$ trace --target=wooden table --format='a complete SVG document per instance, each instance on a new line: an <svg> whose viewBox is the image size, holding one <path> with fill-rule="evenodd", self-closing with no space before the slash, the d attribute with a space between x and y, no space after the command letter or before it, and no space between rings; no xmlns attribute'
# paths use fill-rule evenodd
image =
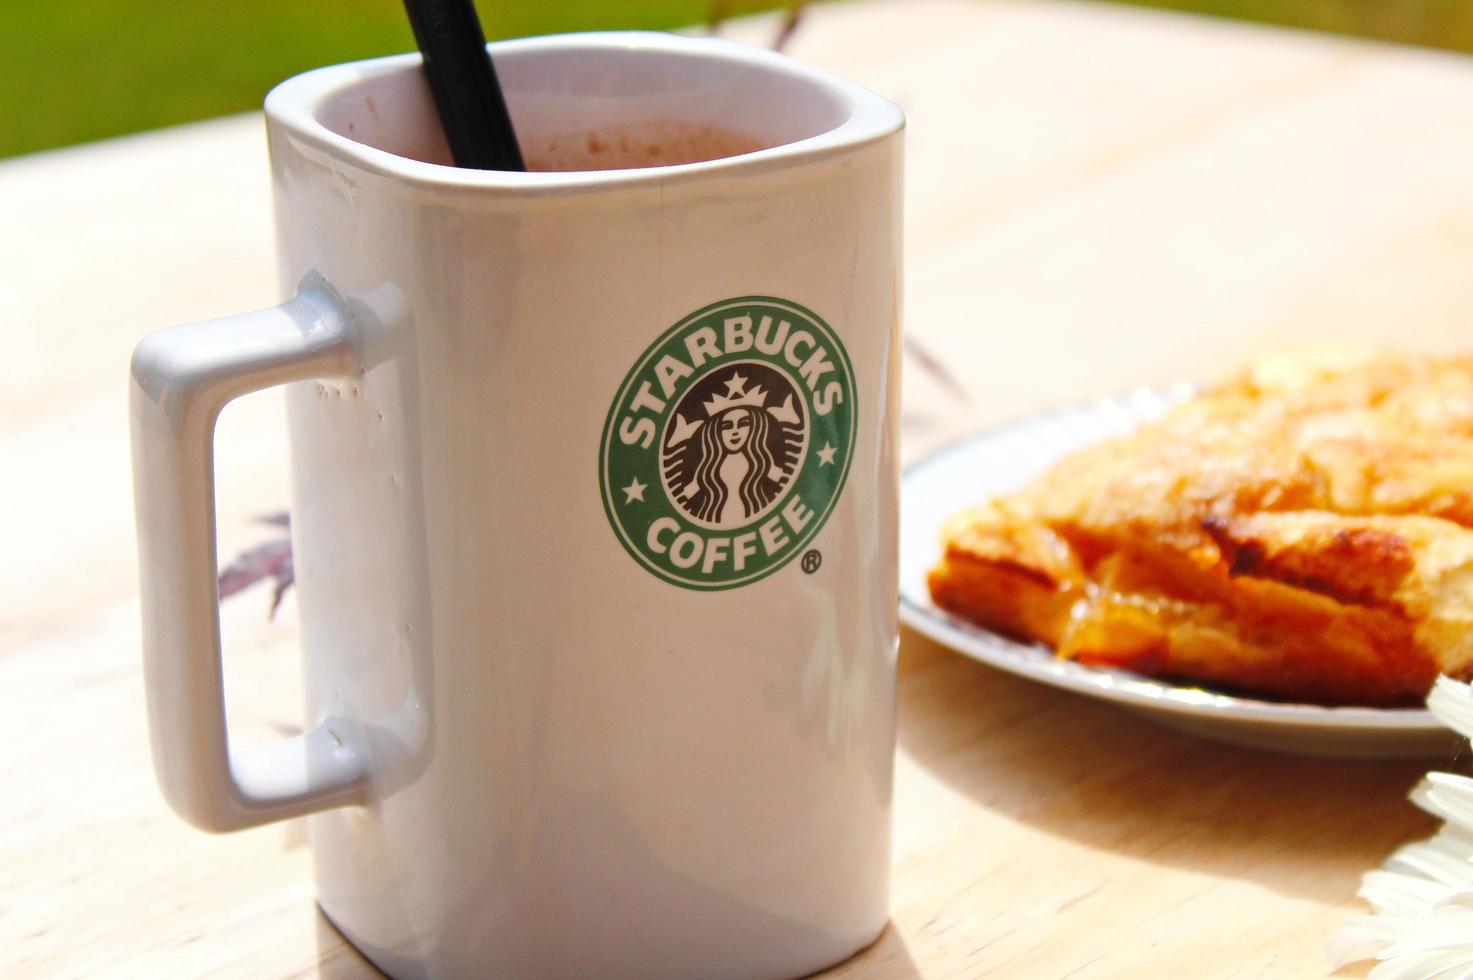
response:
<svg viewBox="0 0 1473 980"><path fill-rule="evenodd" d="M909 113L907 329L916 344L907 373L906 441L910 458L977 424L1132 385L1210 376L1259 351L1295 341L1373 341L1466 348L1473 303L1473 64L1454 56L1100 5L915 0L821 6L808 18L791 51L893 96ZM8 976L366 975L370 969L315 912L302 826L292 823L219 838L194 832L166 810L151 777L142 699L125 405L129 348L151 328L276 303L263 127L254 114L0 164L0 322L4 332L0 599L0 972ZM1313 976L1325 972L1322 945L1352 901L1359 872L1431 824L1403 801L1420 765L1321 762L1228 749L1164 731L1104 705L1017 680L907 635L902 656L892 929L835 975L868 977ZM261 589L224 606L231 724L240 739L274 738L299 726L294 608L269 622ZM270 535L251 518L286 501L280 398L268 393L230 408L223 422L220 489L222 554ZM922 365L927 354L946 365L959 390ZM735 25L741 37L766 36L767 21Z"/></svg>

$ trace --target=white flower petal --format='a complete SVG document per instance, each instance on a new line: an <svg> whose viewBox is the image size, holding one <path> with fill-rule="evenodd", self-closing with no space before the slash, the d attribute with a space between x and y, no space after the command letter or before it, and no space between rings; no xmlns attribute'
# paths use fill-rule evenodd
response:
<svg viewBox="0 0 1473 980"><path fill-rule="evenodd" d="M1452 887L1473 887L1473 865L1464 859L1426 842L1403 846L1389 858L1384 866L1387 870L1414 875Z"/></svg>
<svg viewBox="0 0 1473 980"><path fill-rule="evenodd" d="M1473 737L1473 687L1443 676L1438 678L1427 700L1427 708L1449 727L1467 737Z"/></svg>
<svg viewBox="0 0 1473 980"><path fill-rule="evenodd" d="M1371 980L1473 980L1473 778L1442 772L1431 772L1410 794L1414 804L1446 822L1434 837L1398 848L1380 868L1365 873L1358 894L1373 907L1374 915L1348 917L1325 950L1337 969L1347 964L1374 958L1381 961L1370 973ZM1473 737L1473 686L1445 678L1440 677L1428 699L1428 706L1439 719L1466 737Z"/></svg>
<svg viewBox="0 0 1473 980"><path fill-rule="evenodd" d="M1339 930L1332 936L1326 946L1326 953L1336 971L1351 963L1374 959L1377 953L1396 939L1396 929L1374 916L1353 916L1346 919Z"/></svg>
<svg viewBox="0 0 1473 980"><path fill-rule="evenodd" d="M1462 975L1473 966L1473 946L1465 946L1455 949L1418 952L1386 959L1369 973L1370 980L1444 980L1449 977Z"/></svg>
<svg viewBox="0 0 1473 980"><path fill-rule="evenodd" d="M1375 907L1379 911L1396 914L1423 913L1453 897L1465 893L1442 883L1394 871L1374 870L1365 874L1358 895Z"/></svg>
<svg viewBox="0 0 1473 980"><path fill-rule="evenodd" d="M1412 801L1421 808L1465 832L1473 832L1473 787L1465 787L1459 783L1473 783L1465 777L1444 773L1431 773L1412 793ZM1433 780L1433 776L1449 778L1446 780Z"/></svg>

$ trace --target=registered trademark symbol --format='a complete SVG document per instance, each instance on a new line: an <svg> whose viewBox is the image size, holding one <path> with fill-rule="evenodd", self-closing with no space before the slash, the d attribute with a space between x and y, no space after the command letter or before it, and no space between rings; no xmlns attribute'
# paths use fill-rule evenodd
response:
<svg viewBox="0 0 1473 980"><path fill-rule="evenodd" d="M816 572L820 567L822 563L822 557L820 552L816 549L807 551L803 556L801 560L801 568L805 573L812 574Z"/></svg>

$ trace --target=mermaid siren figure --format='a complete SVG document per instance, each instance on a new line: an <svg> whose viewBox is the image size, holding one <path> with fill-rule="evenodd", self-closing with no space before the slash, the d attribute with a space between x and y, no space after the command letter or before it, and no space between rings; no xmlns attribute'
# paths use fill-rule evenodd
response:
<svg viewBox="0 0 1473 980"><path fill-rule="evenodd" d="M702 393L692 390L674 415L663 449L664 477L674 500L690 517L709 526L734 529L764 514L789 485L802 454L806 431L790 385L777 371L750 363L739 365L698 388L723 388L702 399ZM752 375L760 375L766 386L754 385ZM779 398L772 390L785 389Z"/></svg>

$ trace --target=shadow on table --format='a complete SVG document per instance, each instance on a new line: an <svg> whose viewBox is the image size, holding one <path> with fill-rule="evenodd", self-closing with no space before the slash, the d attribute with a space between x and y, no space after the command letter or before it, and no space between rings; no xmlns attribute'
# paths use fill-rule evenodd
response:
<svg viewBox="0 0 1473 980"><path fill-rule="evenodd" d="M898 930L890 922L874 944L835 967L814 976L830 980L880 975L897 980L915 980L922 976ZM338 978L357 980L361 978L382 978L386 976L351 945L319 908L314 908L317 950L317 977L327 980Z"/></svg>
<svg viewBox="0 0 1473 980"><path fill-rule="evenodd" d="M921 767L996 815L1102 851L1256 882L1278 892L1340 902L1354 893L1360 872L1378 863L1399 843L1431 832L1436 823L1406 802L1407 792L1427 768L1452 768L1435 762L1367 762L1309 759L1228 747L1172 732L1105 703L1031 682L966 659L908 630L903 635L900 668L899 748Z"/></svg>
<svg viewBox="0 0 1473 980"><path fill-rule="evenodd" d="M322 912L320 908L314 907L318 956L316 976L321 980L332 980L336 978L383 978L387 976L353 947Z"/></svg>
<svg viewBox="0 0 1473 980"><path fill-rule="evenodd" d="M904 938L892 922L888 923L875 943L834 967L812 976L824 980L839 980L843 978L876 977L898 980L915 980L923 975L912 958Z"/></svg>

